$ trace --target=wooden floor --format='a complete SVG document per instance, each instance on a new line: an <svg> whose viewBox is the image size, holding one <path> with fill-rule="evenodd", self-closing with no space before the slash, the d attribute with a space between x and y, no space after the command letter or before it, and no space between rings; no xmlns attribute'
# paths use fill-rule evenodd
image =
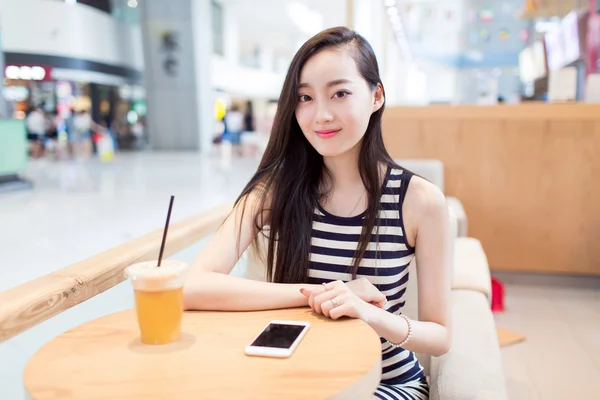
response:
<svg viewBox="0 0 600 400"><path fill-rule="evenodd" d="M529 276L497 273L493 275L505 282L505 312L496 314L496 321L499 326L524 334L527 338L524 342L501 349L510 400L537 400L600 399L600 278Z"/></svg>

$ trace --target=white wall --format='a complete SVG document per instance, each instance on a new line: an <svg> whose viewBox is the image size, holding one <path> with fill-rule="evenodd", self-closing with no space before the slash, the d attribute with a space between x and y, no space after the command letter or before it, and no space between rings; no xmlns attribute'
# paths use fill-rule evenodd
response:
<svg viewBox="0 0 600 400"><path fill-rule="evenodd" d="M426 82L427 97L429 102L442 102L453 103L457 101L457 84L459 72L456 68L447 67L442 65L434 64L422 64L419 68L425 76Z"/></svg>
<svg viewBox="0 0 600 400"><path fill-rule="evenodd" d="M0 0L0 13L3 43L1 48L5 52L17 52L72 57L142 70L144 65L141 32L138 26L127 25L114 20L110 15L84 5L70 4L60 1L38 0Z"/></svg>
<svg viewBox="0 0 600 400"><path fill-rule="evenodd" d="M278 98L283 85L285 73L278 73L267 70L263 70L245 67L238 64L234 64L219 56L213 55L212 60L212 77L213 87L224 90L233 95L250 97L255 98L270 98L274 99Z"/></svg>
<svg viewBox="0 0 600 400"><path fill-rule="evenodd" d="M386 52L388 69L386 73L388 90L392 95L393 102L388 105L419 105L434 102L458 102L458 78L459 72L456 68L445 66L444 62L453 55L461 51L464 45L462 40L465 23L466 5L465 0L446 0L430 14L430 9L434 3L430 0L412 1L410 11L402 5L400 8L406 32L410 38L410 47L415 64L411 65L406 63L392 47L399 45L392 40ZM393 86L390 91L390 82Z"/></svg>
<svg viewBox="0 0 600 400"><path fill-rule="evenodd" d="M233 7L250 6L244 3L235 4L225 1L223 5L224 17L224 56L212 54L211 59L211 73L212 87L226 91L233 97L244 97L256 99L275 99L279 97L287 69L287 62L284 70L275 68L276 61L280 61L283 57L275 51L275 44L279 42L266 37L264 41L259 41L255 38L256 32L252 32L248 38L248 26L238 19L243 17L240 10ZM243 65L244 52L252 51L255 46L259 48L258 68L254 68ZM273 18L278 18L274 14Z"/></svg>
<svg viewBox="0 0 600 400"><path fill-rule="evenodd" d="M224 19L224 57L230 62L234 64L238 63L240 59L240 48L239 25L229 7L223 7Z"/></svg>
<svg viewBox="0 0 600 400"><path fill-rule="evenodd" d="M382 0L373 1L369 0L353 0L354 4L353 17L354 15L353 29L363 36L371 45L380 64L383 62L384 58L384 29L387 22Z"/></svg>

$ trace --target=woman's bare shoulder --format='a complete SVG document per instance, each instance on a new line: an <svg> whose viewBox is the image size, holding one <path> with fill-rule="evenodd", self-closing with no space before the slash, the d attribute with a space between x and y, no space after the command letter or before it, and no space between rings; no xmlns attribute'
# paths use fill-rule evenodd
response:
<svg viewBox="0 0 600 400"><path fill-rule="evenodd" d="M421 215L422 214L428 214L446 206L446 199L442 191L436 185L425 179L415 174L410 181L407 191L405 202L411 212Z"/></svg>
<svg viewBox="0 0 600 400"><path fill-rule="evenodd" d="M446 198L442 191L434 184L425 179L415 175L411 178L402 208L404 222L410 244L414 245L419 226L424 220L443 218L447 212Z"/></svg>

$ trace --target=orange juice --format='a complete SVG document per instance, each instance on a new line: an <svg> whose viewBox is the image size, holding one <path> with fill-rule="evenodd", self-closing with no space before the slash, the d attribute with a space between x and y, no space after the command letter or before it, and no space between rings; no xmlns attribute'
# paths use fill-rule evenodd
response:
<svg viewBox="0 0 600 400"><path fill-rule="evenodd" d="M141 341L146 344L165 344L177 341L181 335L181 325L183 313L183 293L184 275L188 268L187 264L174 261L164 261L159 268L156 261L134 264L126 269L126 276L130 278L134 289L136 308L141 337Z"/></svg>
<svg viewBox="0 0 600 400"><path fill-rule="evenodd" d="M181 331L181 323L183 312L183 288L178 288L162 291L145 291L135 290L135 296L136 308L141 334L141 342L148 344L164 344L174 342L179 340Z"/></svg>

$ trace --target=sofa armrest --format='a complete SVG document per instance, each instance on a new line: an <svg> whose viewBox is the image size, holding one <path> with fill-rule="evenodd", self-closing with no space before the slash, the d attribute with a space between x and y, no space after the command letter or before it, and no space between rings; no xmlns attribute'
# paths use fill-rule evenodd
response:
<svg viewBox="0 0 600 400"><path fill-rule="evenodd" d="M477 239L460 237L454 241L452 290L460 289L477 291L485 295L490 302L491 300L491 277L488 263L486 255L480 243Z"/></svg>
<svg viewBox="0 0 600 400"><path fill-rule="evenodd" d="M452 347L450 351L441 357L431 357L430 372L430 400L507 400L506 385L502 367L501 358L493 316L485 296L481 293L468 290L452 290L452 306L453 332Z"/></svg>

